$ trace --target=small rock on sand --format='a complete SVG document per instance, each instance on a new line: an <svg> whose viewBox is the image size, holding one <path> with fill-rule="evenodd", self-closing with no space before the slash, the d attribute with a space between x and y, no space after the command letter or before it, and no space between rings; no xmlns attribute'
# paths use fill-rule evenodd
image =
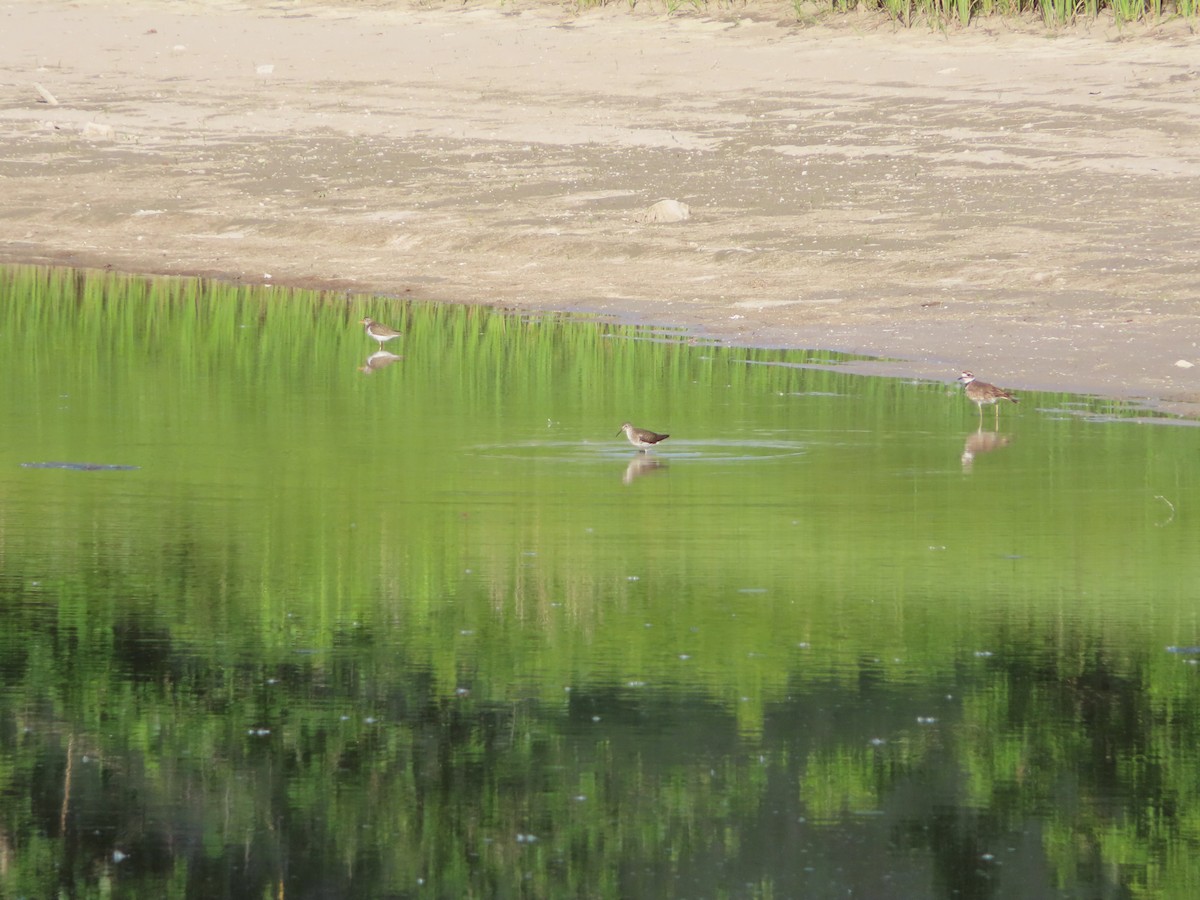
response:
<svg viewBox="0 0 1200 900"><path fill-rule="evenodd" d="M679 222L688 219L690 215L690 210L688 205L679 201L671 199L661 199L642 212L638 218L639 222L650 224Z"/></svg>

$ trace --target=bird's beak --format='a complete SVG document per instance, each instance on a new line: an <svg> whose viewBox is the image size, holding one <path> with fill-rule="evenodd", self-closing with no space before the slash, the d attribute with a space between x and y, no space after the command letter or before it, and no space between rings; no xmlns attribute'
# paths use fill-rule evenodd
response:
<svg viewBox="0 0 1200 900"><path fill-rule="evenodd" d="M623 429L621 429L613 436L619 436L623 431Z"/></svg>

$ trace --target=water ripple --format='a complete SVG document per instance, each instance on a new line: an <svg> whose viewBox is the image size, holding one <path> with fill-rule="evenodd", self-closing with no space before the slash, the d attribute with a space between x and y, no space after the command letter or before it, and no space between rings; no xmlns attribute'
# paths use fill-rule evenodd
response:
<svg viewBox="0 0 1200 900"><path fill-rule="evenodd" d="M725 439L676 441L672 439L671 443L653 451L640 454L630 446L615 442L609 443L558 441L535 441L480 445L467 448L467 452L490 458L565 463L593 463L599 460L627 460L638 457L666 462L696 462L719 463L751 462L800 456L808 452L809 442L775 439L729 440Z"/></svg>

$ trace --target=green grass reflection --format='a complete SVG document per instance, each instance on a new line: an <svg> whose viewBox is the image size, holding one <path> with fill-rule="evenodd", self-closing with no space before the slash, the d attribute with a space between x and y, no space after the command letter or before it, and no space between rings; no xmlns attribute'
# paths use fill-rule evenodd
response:
<svg viewBox="0 0 1200 900"><path fill-rule="evenodd" d="M854 376L836 355L717 347L665 329L252 286L10 267L0 271L0 350L9 378L0 400L0 597L7 623L0 645L0 824L2 893L152 896L766 896L879 895L888 883L920 886L906 896L979 895L998 883L1010 894L1185 896L1194 888L1197 809L1197 605L1196 428L1123 423L1146 411L1092 398L1029 394L1002 415L999 439L979 439L976 412L952 386ZM357 324L366 314L403 330L392 366L362 372L375 345ZM615 430L625 420L672 433L648 470ZM28 469L22 463L55 460L138 466L129 472Z"/></svg>

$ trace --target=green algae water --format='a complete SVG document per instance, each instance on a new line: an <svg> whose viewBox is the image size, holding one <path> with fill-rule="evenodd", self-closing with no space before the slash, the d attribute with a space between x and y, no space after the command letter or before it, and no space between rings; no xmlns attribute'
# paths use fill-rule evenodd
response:
<svg viewBox="0 0 1200 900"><path fill-rule="evenodd" d="M0 422L0 788L0 894L9 897L1191 897L1200 890L1200 430L1116 402L1032 392L983 421L953 385L855 376L834 355L715 347L670 330L270 288L14 268L0 270ZM624 421L672 434L657 450L640 454L615 432ZM405 331L383 357L359 323L367 315Z"/></svg>

